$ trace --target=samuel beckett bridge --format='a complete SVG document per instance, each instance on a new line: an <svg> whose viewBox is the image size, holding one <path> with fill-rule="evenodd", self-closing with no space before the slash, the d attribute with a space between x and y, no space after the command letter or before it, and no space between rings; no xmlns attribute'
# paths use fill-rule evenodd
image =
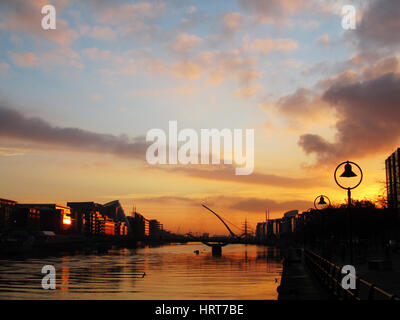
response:
<svg viewBox="0 0 400 320"><path fill-rule="evenodd" d="M236 226L225 218L225 220L219 215L211 209L206 206L207 205L202 204L203 207L212 213L222 222L229 232L230 236L226 237L211 237L207 238L201 237L194 237L191 233L185 234L189 237L194 241L202 242L204 244L212 248L212 254L219 257L222 253L222 247L223 247L229 244L236 243L247 243L251 242L252 238L251 234L248 233L247 221L245 221L244 230ZM242 234L238 235L234 233L227 223L227 222L238 229L244 231Z"/></svg>

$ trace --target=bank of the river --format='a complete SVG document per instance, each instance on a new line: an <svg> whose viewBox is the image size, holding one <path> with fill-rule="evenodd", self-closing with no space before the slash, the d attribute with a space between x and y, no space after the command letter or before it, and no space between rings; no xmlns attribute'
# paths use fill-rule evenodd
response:
<svg viewBox="0 0 400 320"><path fill-rule="evenodd" d="M288 248L286 249L282 249L283 260L283 268L280 285L277 289L278 293L278 300L327 300L328 296L320 286L301 260L301 258L294 248Z"/></svg>

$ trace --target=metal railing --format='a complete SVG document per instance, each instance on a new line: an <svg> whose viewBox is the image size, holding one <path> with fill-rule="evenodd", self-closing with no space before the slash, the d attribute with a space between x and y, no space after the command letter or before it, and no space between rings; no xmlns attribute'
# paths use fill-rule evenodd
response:
<svg viewBox="0 0 400 320"><path fill-rule="evenodd" d="M304 259L306 264L317 279L324 288L327 289L328 293L335 298L341 300L400 300L400 299L397 295L391 294L381 289L361 278L356 276L356 289L344 289L341 282L343 275L341 272L341 268L322 257L306 249L304 251Z"/></svg>

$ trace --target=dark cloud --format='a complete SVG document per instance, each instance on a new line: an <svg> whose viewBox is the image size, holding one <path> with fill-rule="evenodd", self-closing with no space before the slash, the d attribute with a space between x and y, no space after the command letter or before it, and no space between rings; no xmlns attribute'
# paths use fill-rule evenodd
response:
<svg viewBox="0 0 400 320"><path fill-rule="evenodd" d="M147 148L147 144L144 137L138 137L134 139L130 139L124 135L118 136L93 132L77 128L64 128L51 125L50 123L38 117L30 118L26 117L17 111L0 105L0 137L16 139L25 143L30 142L38 144L40 149L42 149L49 146L53 148L61 148L83 152L91 152L108 154L112 154L120 157L144 160ZM151 166L152 169L157 168L165 172L176 173L181 173L188 176L209 180L220 181L226 181L247 184L267 185L280 187L295 188L301 187L308 188L315 186L317 179L311 178L295 178L276 175L275 174L255 173L245 176L239 176L235 175L235 166L229 165L205 165L189 166L163 165L161 166Z"/></svg>
<svg viewBox="0 0 400 320"><path fill-rule="evenodd" d="M360 48L372 48L375 50L398 47L400 44L400 36L399 38L400 30L400 2L397 0L374 0L363 14L362 19L355 31Z"/></svg>
<svg viewBox="0 0 400 320"><path fill-rule="evenodd" d="M275 105L278 110L280 114L287 116L292 117L298 120L302 117L302 120L309 118L310 120L320 113L321 109L323 106L323 102L316 96L312 90L304 88L299 88L292 94L287 95L280 98L275 102Z"/></svg>
<svg viewBox="0 0 400 320"><path fill-rule="evenodd" d="M19 112L0 105L0 137L12 138L57 147L89 152L104 153L113 154L117 156L128 158L143 159L146 151L146 145L144 137L138 137L134 139L130 139L124 135L118 136L108 134L96 133L77 128L63 128L52 125L39 117L27 118Z"/></svg>
<svg viewBox="0 0 400 320"><path fill-rule="evenodd" d="M315 153L319 162L329 162L350 157L361 157L383 151L387 152L396 147L400 141L399 123L400 119L400 76L394 73L388 73L373 79L344 84L337 83L323 93L322 99L330 104L336 111L339 118L336 124L337 134L334 142L329 142L318 135L306 134L300 137L299 144L307 154Z"/></svg>
<svg viewBox="0 0 400 320"><path fill-rule="evenodd" d="M388 57L367 68L363 71L363 75L362 75L364 79L372 79L385 74L392 72L400 71L400 67L399 60L397 57Z"/></svg>

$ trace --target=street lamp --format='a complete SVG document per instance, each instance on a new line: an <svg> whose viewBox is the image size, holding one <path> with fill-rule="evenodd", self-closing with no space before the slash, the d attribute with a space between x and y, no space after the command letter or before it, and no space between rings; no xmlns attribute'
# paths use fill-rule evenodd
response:
<svg viewBox="0 0 400 320"><path fill-rule="evenodd" d="M320 233L321 231L321 245L323 245L325 241L325 237L324 226L325 225L324 220L325 220L324 217L325 213L322 211L319 211L327 208L331 205L330 199L326 196L324 195L320 195L316 197L314 201L314 206L316 210L321 212L320 213L321 228ZM328 202L325 201L327 200Z"/></svg>
<svg viewBox="0 0 400 320"><path fill-rule="evenodd" d="M334 173L334 178L337 185L343 189L347 189L348 201L348 215L349 225L350 255L351 263L353 263L353 254L352 233L351 218L350 214L351 206L351 190L356 188L361 184L363 177L363 173L360 167L355 163L351 161L344 161L337 166ZM339 180L337 176L338 169L344 166L344 172L338 177L348 179L358 177L357 173L354 173L352 165L358 168L359 172L359 177L355 183L353 179L353 185L343 185Z"/></svg>
<svg viewBox="0 0 400 320"><path fill-rule="evenodd" d="M323 195L319 195L321 196L316 197L314 201L314 206L316 210L319 210L324 209L331 206L331 204L330 200L327 196ZM319 207L317 206L324 206L323 208ZM327 204L326 200L327 198L328 202ZM318 198L320 200L317 202Z"/></svg>

